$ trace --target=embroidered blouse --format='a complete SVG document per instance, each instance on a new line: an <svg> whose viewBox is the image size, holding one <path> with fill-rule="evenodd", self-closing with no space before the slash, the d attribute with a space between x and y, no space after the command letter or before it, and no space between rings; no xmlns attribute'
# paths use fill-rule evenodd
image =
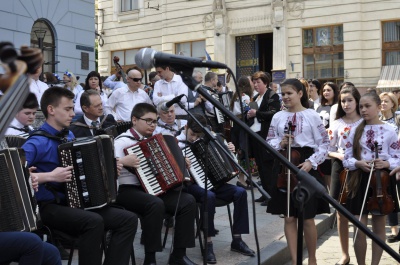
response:
<svg viewBox="0 0 400 265"><path fill-rule="evenodd" d="M285 133L285 127L287 127L290 120L296 127L293 133L294 139L292 143L292 147L309 147L314 149L314 154L305 160L311 162L313 169L317 169L317 166L323 162L326 158L328 153L329 141L328 135L324 126L321 121L320 116L312 109L307 109L296 113L285 111L281 111L275 114L272 119L267 138L267 143L271 145L275 150L281 150L280 143Z"/></svg>
<svg viewBox="0 0 400 265"><path fill-rule="evenodd" d="M328 134L330 142L329 152L337 152L343 154L344 154L345 150L345 142L348 138L350 134L350 130L353 129L357 128L357 126L364 120L361 118L356 122L349 124L348 124L341 118L339 119L334 121L331 126L328 130Z"/></svg>
<svg viewBox="0 0 400 265"><path fill-rule="evenodd" d="M381 147L379 151L379 158L388 161L390 165L389 169L391 170L400 165L400 153L399 142L397 138L397 135L393 126L385 123L385 124L370 125L366 125L360 140L361 146L361 160L371 161L371 160L375 159L375 149L374 142L377 141L379 146ZM353 145L355 130L351 130L350 134L345 143L345 154L343 162L343 166L349 170L353 170L357 169L355 165L357 159L353 157Z"/></svg>

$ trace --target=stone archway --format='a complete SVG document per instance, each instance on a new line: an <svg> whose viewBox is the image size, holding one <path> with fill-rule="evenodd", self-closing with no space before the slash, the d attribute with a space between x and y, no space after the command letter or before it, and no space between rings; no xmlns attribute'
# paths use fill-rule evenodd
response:
<svg viewBox="0 0 400 265"><path fill-rule="evenodd" d="M42 47L44 58L43 72L55 73L56 71L55 67L58 62L56 61L55 57L56 53L55 36L55 31L53 25L47 20L42 18L35 21L32 27L31 34L30 43L31 41L31 47L35 47L40 48L40 44ZM42 41L42 44L39 42Z"/></svg>

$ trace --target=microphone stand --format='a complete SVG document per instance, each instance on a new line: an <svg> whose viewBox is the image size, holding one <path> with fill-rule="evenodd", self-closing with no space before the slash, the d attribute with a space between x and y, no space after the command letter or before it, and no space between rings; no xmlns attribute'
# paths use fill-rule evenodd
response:
<svg viewBox="0 0 400 265"><path fill-rule="evenodd" d="M183 81L190 89L195 90L201 95L208 100L225 115L234 122L251 137L259 142L259 144L289 169L290 169L293 174L296 174L299 181L297 187L296 195L294 197L300 198L302 204L306 204L309 198L313 196L324 199L352 223L361 231L374 241L377 245L383 249L398 262L400 262L400 255L391 248L382 240L373 233L347 210L328 194L324 186L321 184L307 172L301 170L291 163L281 154L267 144L265 140L251 130L246 124L241 121L231 112L227 110L224 106L205 91L201 89L198 89L197 84L191 76L191 71L186 70L178 71L181 76ZM297 260L298 264L301 264L302 260Z"/></svg>
<svg viewBox="0 0 400 265"><path fill-rule="evenodd" d="M203 208L204 206L202 224L203 228L204 240L204 245L203 260L203 264L206 265L207 263L207 256L208 248L207 244L208 232L208 197L207 195L208 191L207 186L208 188L208 158L207 160L208 147L210 140L212 140L216 143L216 139L215 136L211 133L207 127L208 126L203 126L199 120L187 109L185 107L181 102L178 102L179 107L185 111L202 129L204 133L205 151L205 155L206 157L205 162L205 166L204 193L204 197ZM201 238L201 234L199 234L200 239Z"/></svg>

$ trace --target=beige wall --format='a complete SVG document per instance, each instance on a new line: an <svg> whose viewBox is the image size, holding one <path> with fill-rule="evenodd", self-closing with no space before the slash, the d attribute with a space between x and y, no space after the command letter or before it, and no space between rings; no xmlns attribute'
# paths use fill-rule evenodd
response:
<svg viewBox="0 0 400 265"><path fill-rule="evenodd" d="M350 81L354 83L359 87L376 87L379 78L382 62L382 54L381 49L382 44L381 21L395 19L399 19L400 3L398 0L381 1L371 0L338 0L336 1L305 1L305 10L302 19L294 17L289 14L287 17L288 37L288 60L295 63L295 71L287 73L292 77L302 76L302 28L336 24L343 24L344 38L344 68L348 75L345 81Z"/></svg>
<svg viewBox="0 0 400 265"><path fill-rule="evenodd" d="M336 24L343 24L344 38L344 68L349 77L344 80L350 81L361 87L375 87L378 81L382 62L381 45L381 20L399 19L400 7L399 0L380 1L376 0L294 1L285 2L284 20L280 32L274 28L274 14L271 7L271 0L265 2L245 0L225 0L226 9L219 13L213 12L213 0L168 0L146 1L138 12L129 12L123 15L118 14L115 10L120 0L99 0L99 8L104 9L104 21L103 25L105 45L99 49L99 69L103 75L109 74L111 70L110 52L116 50L150 47L156 50L175 54L175 43L199 40L205 40L207 50L213 59L227 64L235 71L236 66L235 49L235 36L274 32L274 39L279 33L284 40L281 45L277 43L273 50L287 49L287 53L281 53L283 57L282 67L287 69L287 77L303 76L302 53L302 28ZM153 8L159 3L159 10L146 8L148 2ZM222 28L216 28L216 23L221 23L220 17L224 23ZM290 61L294 63L294 72L289 65Z"/></svg>

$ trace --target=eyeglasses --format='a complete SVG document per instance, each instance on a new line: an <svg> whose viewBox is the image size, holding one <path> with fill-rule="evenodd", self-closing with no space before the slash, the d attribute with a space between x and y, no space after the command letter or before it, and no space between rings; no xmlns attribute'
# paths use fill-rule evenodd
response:
<svg viewBox="0 0 400 265"><path fill-rule="evenodd" d="M145 121L147 125L152 126L150 125L156 126L157 124L157 120L149 119L144 119L137 117L135 118Z"/></svg>
<svg viewBox="0 0 400 265"><path fill-rule="evenodd" d="M141 82L142 80L142 78L133 78L128 76L128 78L135 82Z"/></svg>

